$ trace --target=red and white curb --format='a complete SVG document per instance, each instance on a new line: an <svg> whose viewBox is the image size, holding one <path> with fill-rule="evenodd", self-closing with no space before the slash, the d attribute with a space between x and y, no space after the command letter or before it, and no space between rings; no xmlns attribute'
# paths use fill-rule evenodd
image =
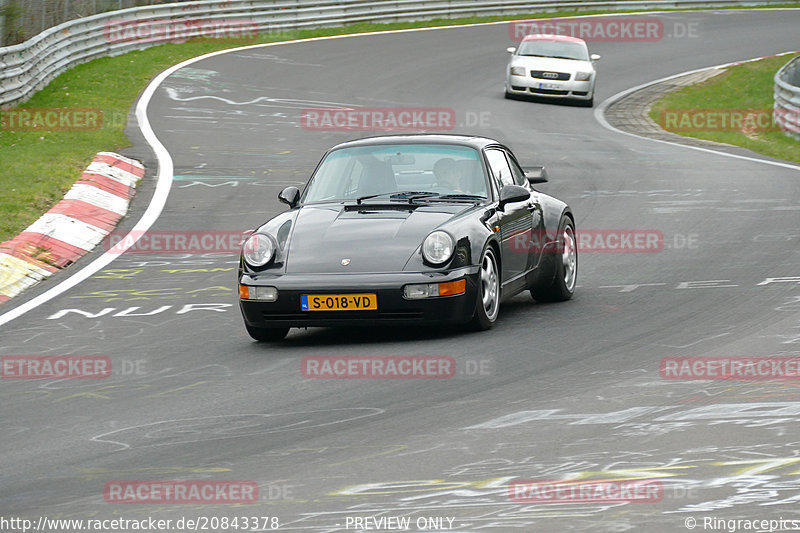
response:
<svg viewBox="0 0 800 533"><path fill-rule="evenodd" d="M126 213L137 183L144 175L144 167L137 161L109 152L100 152L61 201L13 239L0 244L0 303L6 301L55 272L68 266L99 244L114 228L118 222Z"/></svg>

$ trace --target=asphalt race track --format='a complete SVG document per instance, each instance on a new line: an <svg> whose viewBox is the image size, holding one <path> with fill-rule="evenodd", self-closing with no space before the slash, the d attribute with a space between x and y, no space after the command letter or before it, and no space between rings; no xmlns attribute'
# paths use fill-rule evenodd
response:
<svg viewBox="0 0 800 533"><path fill-rule="evenodd" d="M506 24L365 36L240 50L202 60L171 74L155 92L147 115L174 162L174 179L167 203L152 230L217 232L249 230L285 208L275 197L285 185L301 185L331 144L368 133L310 131L299 126L302 109L329 106L453 108L459 124L453 131L490 135L509 144L524 164L545 164L551 180L539 188L572 204L579 230L650 230L663 232L665 246L655 253L582 253L576 298L564 304L536 304L525 294L503 305L495 328L485 333L423 329L293 329L282 344L255 343L246 335L237 306L235 254L125 254L83 283L0 328L0 355L101 355L111 357L113 376L98 380L2 380L1 516L80 518L278 517L281 531L356 531L354 517L411 517L411 531L434 530L414 522L419 517L442 518L446 531L682 532L694 518L701 532L704 519L800 519L800 398L796 381L663 380L658 369L662 358L685 356L800 356L800 173L794 169L626 136L603 128L586 107L503 99L502 84L510 40ZM798 11L766 10L658 14L667 32L693 25L695 36L647 42L598 42L590 50L602 55L596 104L625 89L679 72L798 49ZM259 485L259 501L252 504L115 504L104 501L104 484L120 480L248 480ZM300 371L303 356L433 355L454 357L458 373L450 379L306 379ZM513 479L659 480L663 491L658 501L515 502L507 490ZM130 128L136 146L125 154L143 158L149 170L122 228L132 227L154 194L155 158L135 127ZM56 285L103 252L99 250L1 309L3 313Z"/></svg>

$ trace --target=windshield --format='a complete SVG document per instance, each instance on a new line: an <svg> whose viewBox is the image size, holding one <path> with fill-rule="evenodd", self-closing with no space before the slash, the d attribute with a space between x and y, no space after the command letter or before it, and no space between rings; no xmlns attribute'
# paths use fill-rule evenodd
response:
<svg viewBox="0 0 800 533"><path fill-rule="evenodd" d="M438 197L448 195L473 195L485 198L487 194L486 182L478 151L470 147L440 144L394 144L355 147L336 150L327 155L313 176L305 192L304 202L315 202L353 200L402 193L398 197L404 199Z"/></svg>
<svg viewBox="0 0 800 533"><path fill-rule="evenodd" d="M588 50L585 44L577 42L538 40L533 41L525 41L521 43L518 54L522 56L537 56L579 60L589 60Z"/></svg>

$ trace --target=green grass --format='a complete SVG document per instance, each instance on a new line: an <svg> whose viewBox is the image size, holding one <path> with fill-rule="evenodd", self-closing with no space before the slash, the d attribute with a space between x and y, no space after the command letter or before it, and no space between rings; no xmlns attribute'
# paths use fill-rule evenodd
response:
<svg viewBox="0 0 800 533"><path fill-rule="evenodd" d="M772 121L774 74L794 56L785 55L764 59L726 68L724 72L704 82L669 93L655 103L651 108L650 116L663 128L681 135L740 146L767 156L800 163L800 141L786 135L780 131L771 131L767 128L751 128L754 118L747 119L748 110L759 110L758 116L767 123ZM704 129L710 131L689 131L682 119L688 115L678 110L703 110L702 121L712 114L718 117L715 126L709 127L702 122L697 123L698 127L692 129ZM742 117L741 128L720 125L722 116L728 119ZM671 121L664 120L668 116L672 117Z"/></svg>
<svg viewBox="0 0 800 533"><path fill-rule="evenodd" d="M123 133L127 113L138 95L157 73L183 60L213 51L242 45L363 32L488 22L516 19L574 16L598 13L602 11L570 11L547 13L523 14L513 16L476 17L384 24L362 23L336 28L294 31L277 34L265 34L256 39L236 42L228 41L200 40L179 44L162 45L110 58L101 58L72 68L59 76L18 108L97 108L103 110L103 127L93 131L7 131L0 128L0 242L7 240L29 225L62 198L98 151L114 151L131 145ZM782 7L799 7L800 3L786 3Z"/></svg>

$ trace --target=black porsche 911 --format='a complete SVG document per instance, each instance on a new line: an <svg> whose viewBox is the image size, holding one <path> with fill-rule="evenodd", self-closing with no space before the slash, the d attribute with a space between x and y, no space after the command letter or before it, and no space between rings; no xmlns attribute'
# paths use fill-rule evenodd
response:
<svg viewBox="0 0 800 533"><path fill-rule="evenodd" d="M291 327L423 323L467 323L480 330L491 328L497 318L500 302L528 289L536 301L559 301L571 298L576 284L577 256L574 219L568 204L535 190L532 185L548 181L543 167L521 167L509 149L493 139L456 135L418 134L367 138L338 144L324 155L302 193L297 187L287 187L277 197L290 208L259 227L243 244L239 273L240 306L248 333L256 340L276 341L285 337Z"/></svg>

